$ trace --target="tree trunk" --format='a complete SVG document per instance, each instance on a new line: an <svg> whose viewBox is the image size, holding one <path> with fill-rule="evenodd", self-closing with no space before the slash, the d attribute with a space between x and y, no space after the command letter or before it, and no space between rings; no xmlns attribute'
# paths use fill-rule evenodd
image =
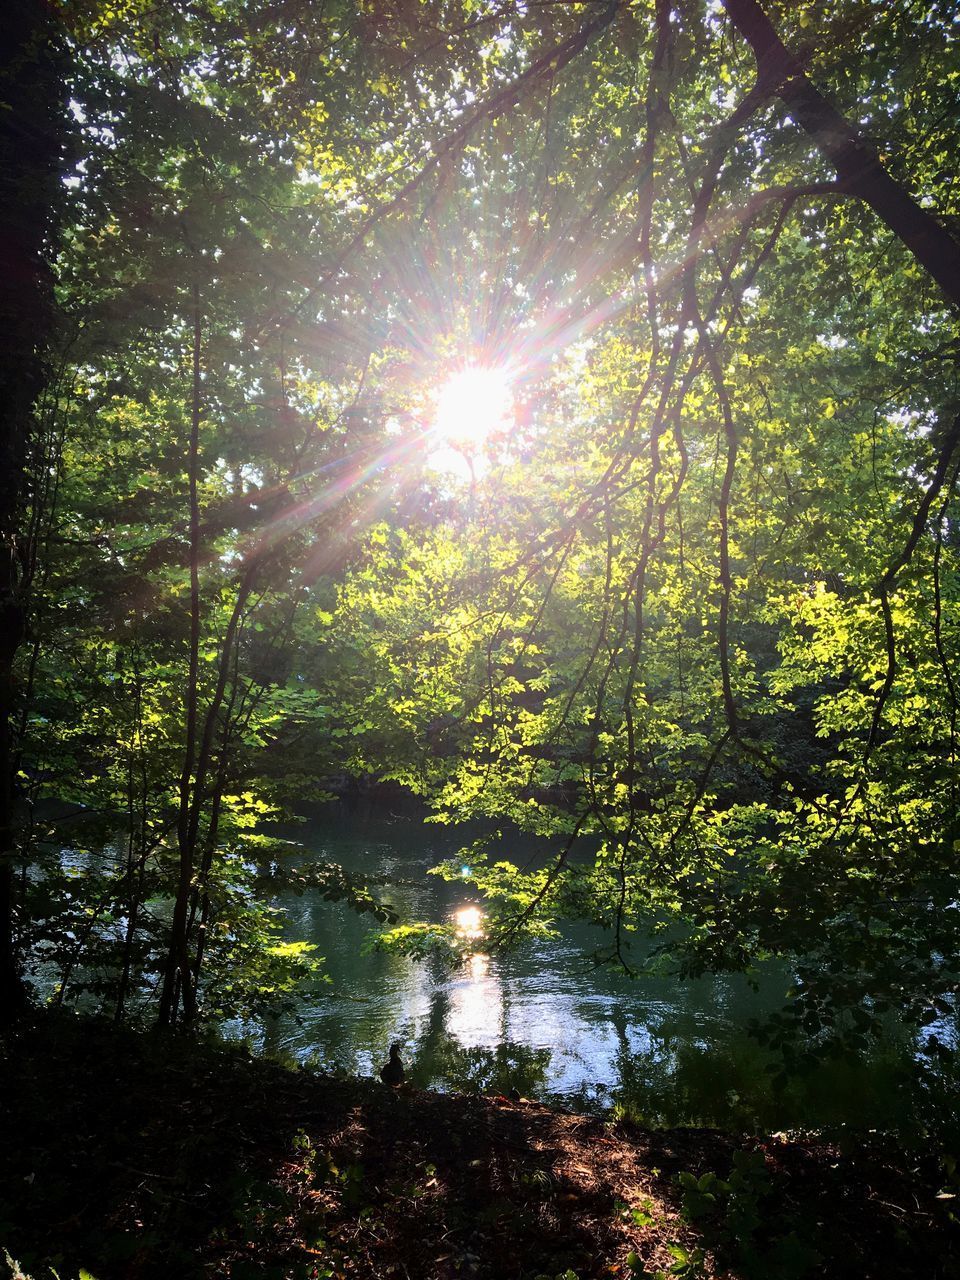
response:
<svg viewBox="0 0 960 1280"><path fill-rule="evenodd" d="M0 1025L11 1022L24 1007L25 995L19 971L15 933L15 836L12 716L15 708L14 661L27 627L20 569L26 555L19 535L27 445L33 429L33 407L46 377L45 353L53 324L52 289L49 269L66 130L61 56L51 8L40 0L7 0L3 12L4 53L0 57L0 288L0 528Z"/></svg>
<svg viewBox="0 0 960 1280"><path fill-rule="evenodd" d="M188 460L190 523L190 631L187 684L185 698L185 735L184 758L180 781L177 829L179 861L179 871L170 938L170 945L162 992L158 1021L161 1026L171 1026L176 1020L179 995L183 998L185 1012L189 1021L193 1011L193 997L187 935L188 908L193 883L195 841L191 839L190 822L191 800L200 783L193 779L197 741L200 626L200 570L199 443L202 408L201 359L201 314L199 284L195 282L192 289L193 321L191 433Z"/></svg>

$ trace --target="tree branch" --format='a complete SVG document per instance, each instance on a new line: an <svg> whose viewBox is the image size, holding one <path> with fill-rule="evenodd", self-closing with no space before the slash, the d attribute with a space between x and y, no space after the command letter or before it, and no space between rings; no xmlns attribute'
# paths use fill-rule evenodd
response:
<svg viewBox="0 0 960 1280"><path fill-rule="evenodd" d="M803 129L835 167L841 184L849 193L863 199L939 285L946 297L956 306L960 306L960 243L885 170L876 149L863 139L808 78L801 62L781 41L758 0L723 0L725 9L755 55L757 66L757 87L780 97Z"/></svg>

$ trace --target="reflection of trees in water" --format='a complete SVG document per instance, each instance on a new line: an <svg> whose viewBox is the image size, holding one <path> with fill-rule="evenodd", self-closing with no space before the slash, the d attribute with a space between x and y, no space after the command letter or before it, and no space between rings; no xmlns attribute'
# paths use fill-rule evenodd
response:
<svg viewBox="0 0 960 1280"><path fill-rule="evenodd" d="M469 1092L505 1093L513 1087L526 1096L543 1093L552 1055L550 1050L502 1040L493 1047L466 1045L449 1030L452 1005L450 986L444 985L434 991L426 1024L417 1040L409 1065L408 1078L417 1084ZM501 1030L505 1015L504 1005L499 1003L497 1012Z"/></svg>
<svg viewBox="0 0 960 1280"><path fill-rule="evenodd" d="M674 983L663 973L648 983L620 984L607 976L552 983L533 997L529 981L540 963L558 975L566 953L537 953L475 975L385 952L357 955L370 923L343 905L307 895L282 899L291 912L290 936L317 941L333 982L313 1002L274 1023L257 1024L256 1047L281 1058L296 1056L320 1069L375 1075L393 1039L401 1038L409 1078L418 1085L452 1089L519 1092L595 1112L617 1105L623 1113L655 1125L698 1124L728 1128L827 1126L842 1121L878 1127L903 1120L900 1071L916 1048L905 1035L897 1042L895 1025L886 1026L883 1047L872 1047L859 1061L827 1061L776 1091L770 1067L780 1062L746 1035L742 1027L759 1006L744 999L742 981L724 977L699 984ZM435 837L415 820L362 826L339 810L334 832L322 842L322 854L356 872L390 876L398 882L395 894L384 892L396 905L443 920L463 901L461 885L418 880ZM956 1081L945 1076L927 1084L947 1101L956 1096ZM771 1007L783 994L778 970L764 990L764 1003ZM553 1052L513 1041L510 1033L552 1045ZM569 1091L569 1079L585 1080L578 1093ZM946 1040L949 1032L938 1023L929 1028Z"/></svg>
<svg viewBox="0 0 960 1280"><path fill-rule="evenodd" d="M284 1028L279 1017L267 1015L263 1018L260 1042L260 1053L281 1060L287 1052L285 1042L287 1038Z"/></svg>
<svg viewBox="0 0 960 1280"><path fill-rule="evenodd" d="M430 1009L426 1024L417 1041L409 1077L417 1084L431 1084L434 1078L431 1065L440 1055L440 1047L450 1038L446 1030L446 1025L449 1003L447 992L442 988L438 988L433 993L430 1004Z"/></svg>
<svg viewBox="0 0 960 1280"><path fill-rule="evenodd" d="M669 1127L687 1125L733 1129L775 1129L846 1124L883 1128L911 1122L904 1114L903 1090L911 1049L909 1037L877 1046L858 1060L822 1060L807 1074L790 1078L781 1089L773 1081L782 1064L778 1057L746 1036L711 1045L693 1039L689 1027L672 1023L668 1012L655 1019L633 1020L615 1004L606 1015L615 1035L614 1065L617 1084L609 1089L586 1082L577 1094L553 1095L548 1087L553 1051L505 1039L491 1045L467 1045L450 1029L456 988L442 982L433 988L424 1020L406 1019L400 1033L408 1079L417 1086L469 1092L506 1093L515 1088L523 1095L594 1113L613 1107L614 1113L639 1124ZM356 1051L360 1041L372 1047L373 1068L386 1058L387 1028L375 1011L370 1021L332 1038L343 1044L341 1053L329 1042L309 1065L328 1070L357 1071ZM289 1029L283 1020L263 1019L255 1050L289 1061ZM365 1075L372 1069L366 1062L360 1069Z"/></svg>
<svg viewBox="0 0 960 1280"><path fill-rule="evenodd" d="M619 1113L639 1123L664 1126L749 1127L778 1128L806 1125L860 1124L881 1127L903 1120L903 1106L898 1085L905 1078L909 1048L906 1043L879 1046L858 1060L821 1060L806 1073L792 1077L782 1088L774 1088L774 1077L782 1069L782 1060L747 1035L706 1046L685 1035L672 1034L664 1024L648 1026L649 1049L638 1053L636 1028L632 1035L620 1011L611 1015L618 1039L616 1066L619 1083L608 1099Z"/></svg>

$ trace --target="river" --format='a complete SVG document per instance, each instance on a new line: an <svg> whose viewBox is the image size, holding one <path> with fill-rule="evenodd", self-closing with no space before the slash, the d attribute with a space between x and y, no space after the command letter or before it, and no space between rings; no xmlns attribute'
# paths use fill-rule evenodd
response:
<svg viewBox="0 0 960 1280"><path fill-rule="evenodd" d="M781 1007L792 975L772 966L760 975L754 991L743 977L725 975L684 982L667 975L632 978L617 969L594 966L587 957L599 940L588 925L564 925L560 938L527 943L513 955L475 958L452 973L435 964L362 949L373 919L311 893L277 899L287 912L287 936L316 943L330 980L297 1011L257 1023L228 1022L221 1030L226 1039L242 1039L255 1050L331 1072L374 1075L385 1060L390 1043L398 1039L409 1079L418 1086L449 1090L509 1091L589 1111L610 1110L650 1125L700 1124L734 1128L786 1128L843 1124L884 1127L904 1122L901 1086L912 1046L893 1031L866 1062L828 1064L779 1091L771 1084L770 1060L747 1033L747 1021ZM322 808L296 834L310 853L362 874L394 876L398 884L380 894L407 919L451 920L459 909L480 903L467 887L427 875L429 868L459 850L463 834L385 808L339 802Z"/></svg>

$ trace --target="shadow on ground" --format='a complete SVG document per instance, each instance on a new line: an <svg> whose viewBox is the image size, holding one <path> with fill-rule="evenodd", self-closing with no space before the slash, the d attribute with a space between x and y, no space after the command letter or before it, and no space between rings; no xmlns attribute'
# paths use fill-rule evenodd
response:
<svg viewBox="0 0 960 1280"><path fill-rule="evenodd" d="M960 1276L950 1201L939 1197L938 1168L876 1139L845 1148L814 1138L741 1139L707 1130L634 1131L508 1099L444 1095L293 1071L229 1050L116 1031L96 1023L49 1017L2 1042L0 1114L0 1243L34 1280L73 1280L83 1268L98 1280L148 1280L162 1276L292 1277L307 1280L395 1276L410 1280L510 1280L655 1275L791 1278L840 1274L878 1280Z"/></svg>

